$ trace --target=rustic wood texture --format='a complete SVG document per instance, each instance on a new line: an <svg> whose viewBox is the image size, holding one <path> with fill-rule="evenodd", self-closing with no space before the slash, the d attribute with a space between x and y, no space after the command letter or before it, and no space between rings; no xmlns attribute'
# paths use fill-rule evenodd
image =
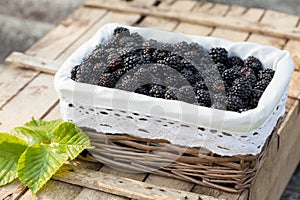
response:
<svg viewBox="0 0 300 200"><path fill-rule="evenodd" d="M123 172L95 163L78 160L64 166L65 170L73 166L79 171L69 173L49 182L38 194L35 199L81 199L126 199L125 195L135 198L144 197L161 199L160 191L152 192L162 187L176 197L181 198L180 194L188 194L195 198L210 199L230 199L234 200L257 199L279 199L284 188L300 158L299 151L299 125L300 73L300 52L299 48L300 35L299 16L289 15L277 12L254 8L249 8L185 0L164 0L157 6L155 0L148 1L138 0L127 1L123 0L86 0L85 5L78 9L59 25L23 54L13 53L8 59L12 65L0 74L0 131L6 131L29 120L32 116L49 120L59 118L60 112L57 97L53 87L53 75L69 55L89 38L105 23L118 22L131 25L160 27L167 29L191 34L220 37L234 41L250 41L285 49L290 50L296 65L289 89L289 98L287 104L287 114L277 134L272 136L264 164L262 170L258 173L257 180L251 188L239 194L232 194L178 180L157 175L138 174ZM16 180L12 183L0 189L0 199L32 199L31 194L26 187ZM143 187L151 185L154 189L149 193L148 189L142 190L137 194L130 188L122 189L117 183L109 185L120 178L128 181L132 186ZM107 174L113 181L99 187L98 183L101 178L106 177ZM83 176L91 176L95 174L100 177L93 184ZM107 191L107 186L116 187L116 191ZM30 69L22 69L15 66L21 66Z"/></svg>

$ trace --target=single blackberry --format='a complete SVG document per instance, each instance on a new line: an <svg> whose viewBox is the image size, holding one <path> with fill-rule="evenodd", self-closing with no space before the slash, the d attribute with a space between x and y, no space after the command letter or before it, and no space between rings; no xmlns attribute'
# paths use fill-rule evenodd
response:
<svg viewBox="0 0 300 200"><path fill-rule="evenodd" d="M221 63L217 63L212 66L213 69L217 69L220 73L221 74L227 69L225 65Z"/></svg>
<svg viewBox="0 0 300 200"><path fill-rule="evenodd" d="M144 41L141 48L142 48L142 53L145 54L152 54L153 51L159 46L157 41L153 39L148 40Z"/></svg>
<svg viewBox="0 0 300 200"><path fill-rule="evenodd" d="M183 58L187 60L189 62L194 65L198 62L199 58L199 54L195 51L188 51L183 54Z"/></svg>
<svg viewBox="0 0 300 200"><path fill-rule="evenodd" d="M165 51L172 52L173 50L173 45L169 43L159 43L159 47L157 48L164 50Z"/></svg>
<svg viewBox="0 0 300 200"><path fill-rule="evenodd" d="M189 51L199 51L206 52L202 46L195 42L190 42L192 43L188 43Z"/></svg>
<svg viewBox="0 0 300 200"><path fill-rule="evenodd" d="M124 27L118 27L114 29L114 31L113 35L117 37L128 36L130 35L129 29L128 29Z"/></svg>
<svg viewBox="0 0 300 200"><path fill-rule="evenodd" d="M140 86L139 82L136 77L130 75L126 75L126 76L121 77L117 83L115 87L115 88L127 91L134 92L137 88L141 87Z"/></svg>
<svg viewBox="0 0 300 200"><path fill-rule="evenodd" d="M195 69L189 68L191 69L185 68L180 72L185 79L191 84L193 85L194 84L197 82L202 81L204 80L202 76L199 71L198 71Z"/></svg>
<svg viewBox="0 0 300 200"><path fill-rule="evenodd" d="M190 86L185 86L181 87L178 91L177 96L178 100L189 103L193 104L197 103L197 101L195 93L193 90L194 89Z"/></svg>
<svg viewBox="0 0 300 200"><path fill-rule="evenodd" d="M271 81L275 73L275 71L271 69L267 68L262 70L261 69L258 73L258 76L260 80L264 80L263 79Z"/></svg>
<svg viewBox="0 0 300 200"><path fill-rule="evenodd" d="M153 97L160 98L164 98L165 93L166 91L166 87L162 85L155 84L154 83L149 91L149 95Z"/></svg>
<svg viewBox="0 0 300 200"><path fill-rule="evenodd" d="M210 49L209 54L212 60L216 63L226 63L228 55L228 53L226 49L221 47L215 47Z"/></svg>
<svg viewBox="0 0 300 200"><path fill-rule="evenodd" d="M102 74L99 78L98 85L101 86L112 88L114 88L117 81L114 75L110 73L106 73Z"/></svg>
<svg viewBox="0 0 300 200"><path fill-rule="evenodd" d="M112 70L113 71L117 70L119 68L123 67L123 60L117 53L113 53L109 55L108 54L107 61L107 62L109 66Z"/></svg>
<svg viewBox="0 0 300 200"><path fill-rule="evenodd" d="M81 65L76 65L76 66L72 68L71 73L71 79L75 81L76 79L76 75L80 66Z"/></svg>
<svg viewBox="0 0 300 200"><path fill-rule="evenodd" d="M255 73L251 68L247 67L244 67L240 70L243 77L246 78L251 85L253 87L254 87L257 81L257 79L255 75Z"/></svg>
<svg viewBox="0 0 300 200"><path fill-rule="evenodd" d="M118 44L119 48L126 47L134 47L132 48L136 47L137 49L138 45L138 44L135 40L135 39L129 36L124 37L126 36L123 37L118 40Z"/></svg>
<svg viewBox="0 0 300 200"><path fill-rule="evenodd" d="M247 107L248 109L252 109L256 108L261 97L263 93L263 91L255 89L253 89L252 92L251 97L249 98Z"/></svg>
<svg viewBox="0 0 300 200"><path fill-rule="evenodd" d="M167 87L166 91L164 95L164 98L170 100L178 100L177 95L179 91L179 89L172 87Z"/></svg>
<svg viewBox="0 0 300 200"><path fill-rule="evenodd" d="M220 79L216 79L215 81L210 84L209 85L209 91L212 93L217 93L217 94L221 93L225 93L226 89L224 83L224 81Z"/></svg>
<svg viewBox="0 0 300 200"><path fill-rule="evenodd" d="M244 110L246 107L246 106L242 99L237 96L233 96L231 95L227 97L226 104L227 110L230 111L240 112Z"/></svg>
<svg viewBox="0 0 300 200"><path fill-rule="evenodd" d="M197 83L193 85L194 91L196 92L198 90L208 90L208 88L205 82L203 81L198 81L200 82L195 82Z"/></svg>
<svg viewBox="0 0 300 200"><path fill-rule="evenodd" d="M149 95L149 88L144 86L142 86L138 88L135 90L135 93L137 93L145 95Z"/></svg>
<svg viewBox="0 0 300 200"><path fill-rule="evenodd" d="M248 58L244 60L244 66L247 67L248 67L254 70L255 73L258 73L258 71L263 69L262 63L261 63L259 59L253 56L249 56Z"/></svg>
<svg viewBox="0 0 300 200"><path fill-rule="evenodd" d="M215 94L211 95L210 93L211 99L211 108L219 109L222 110L226 110L226 100L227 98L225 94L219 93L220 94Z"/></svg>
<svg viewBox="0 0 300 200"><path fill-rule="evenodd" d="M125 75L127 71L123 68L121 68L113 72L113 74L117 80L118 80L123 76Z"/></svg>
<svg viewBox="0 0 300 200"><path fill-rule="evenodd" d="M265 79L261 79L263 80L258 81L254 87L254 89L257 89L263 91L266 89L270 82L270 80Z"/></svg>
<svg viewBox="0 0 300 200"><path fill-rule="evenodd" d="M167 56L168 58L169 52L169 51L164 50L160 49L156 49L152 52L151 57L153 62L157 62L166 58Z"/></svg>
<svg viewBox="0 0 300 200"><path fill-rule="evenodd" d="M135 67L136 65L141 64L142 64L142 57L139 55L133 52L129 52L128 54L125 54L124 59L123 57L124 68L128 71Z"/></svg>
<svg viewBox="0 0 300 200"><path fill-rule="evenodd" d="M250 96L252 92L252 88L250 84L247 80L248 79L242 78L240 78L235 80L233 85L231 89L231 93L235 96L237 96L241 98L243 100L247 100Z"/></svg>
<svg viewBox="0 0 300 200"><path fill-rule="evenodd" d="M242 77L242 75L240 71L238 69L234 68L228 68L230 69L226 69L222 74L222 79L230 86L231 86L233 81L238 78Z"/></svg>
<svg viewBox="0 0 300 200"><path fill-rule="evenodd" d="M143 37L137 33L135 33L137 32L133 33L129 36L134 39L135 43L139 45L143 45L142 44L144 41Z"/></svg>
<svg viewBox="0 0 300 200"><path fill-rule="evenodd" d="M167 56L163 59L158 61L158 63L164 64L169 66L178 71L181 71L184 67L184 66L181 61L182 61L182 58L177 55L174 54L170 54L172 55Z"/></svg>
<svg viewBox="0 0 300 200"><path fill-rule="evenodd" d="M211 100L209 92L205 90L197 90L196 93L196 99L199 105L201 106L210 107L211 105Z"/></svg>
<svg viewBox="0 0 300 200"><path fill-rule="evenodd" d="M186 52L190 51L190 48L188 43L184 41L178 43L176 43L173 48L174 53L175 53L180 56L183 56Z"/></svg>
<svg viewBox="0 0 300 200"><path fill-rule="evenodd" d="M239 66L243 66L244 64L244 62L240 57L236 56L231 56L233 57L228 57L227 61L226 62L227 68L230 68L237 65Z"/></svg>

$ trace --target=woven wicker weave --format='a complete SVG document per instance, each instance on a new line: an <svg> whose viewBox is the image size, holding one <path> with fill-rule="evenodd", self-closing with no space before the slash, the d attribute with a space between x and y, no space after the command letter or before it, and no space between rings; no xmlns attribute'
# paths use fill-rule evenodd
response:
<svg viewBox="0 0 300 200"><path fill-rule="evenodd" d="M214 154L203 148L187 148L173 145L164 140L152 140L143 138L139 138L124 134L116 135L98 133L92 130L84 130L91 139L91 144L96 147L90 151L95 159L111 167L136 173L149 172L155 174L176 178L204 186L216 188L225 191L234 193L241 192L252 185L263 160L268 145L271 137L267 141L261 153L255 156L221 156ZM274 128L272 135L276 134L278 128Z"/></svg>

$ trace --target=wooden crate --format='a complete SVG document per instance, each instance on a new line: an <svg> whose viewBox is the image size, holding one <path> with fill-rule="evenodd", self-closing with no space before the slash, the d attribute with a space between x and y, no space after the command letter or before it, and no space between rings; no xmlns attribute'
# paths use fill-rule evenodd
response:
<svg viewBox="0 0 300 200"><path fill-rule="evenodd" d="M236 200L243 199L279 199L300 159L300 123L300 107L299 103L300 95L300 52L299 48L300 40L300 34L299 17L282 13L254 8L246 8L238 6L231 6L187 0L167 0L163 1L147 0L134 0L130 1L120 0L86 0L83 5L24 53L17 52L13 53L5 60L13 64L0 74L0 130L4 132L31 119L31 117L50 120L60 117L57 95L53 87L53 75L69 55L84 42L89 38L103 25L110 22L117 22L129 25L159 27L175 31L206 36L213 36L236 41L250 41L283 49L287 49L292 53L296 66L289 89L289 98L286 106L287 112L277 134L273 134L267 152L265 160L254 184L249 190L236 194L232 194L175 179L145 173L137 174L118 171L96 163L87 162L79 159L65 165L34 198L39 199L125 199L129 198L140 199L228 199ZM31 192L17 180L12 183L0 189L0 199L31 199Z"/></svg>

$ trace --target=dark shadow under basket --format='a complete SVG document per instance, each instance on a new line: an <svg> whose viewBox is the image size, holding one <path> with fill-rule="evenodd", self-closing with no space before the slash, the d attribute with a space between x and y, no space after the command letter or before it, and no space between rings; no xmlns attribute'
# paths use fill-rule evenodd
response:
<svg viewBox="0 0 300 200"><path fill-rule="evenodd" d="M260 154L253 156L252 155L246 156L221 156L213 153L206 149L200 147L194 148L189 148L171 144L165 140L160 140L140 138L124 134L107 134L101 133L88 129L83 130L91 138L91 144L96 147L90 150L93 157L104 164L116 169L136 173L150 173L180 179L200 185L216 188L227 192L238 193L250 187L254 182L255 178L264 158L265 153L271 137L269 138ZM273 132L271 136L277 131L277 127Z"/></svg>

